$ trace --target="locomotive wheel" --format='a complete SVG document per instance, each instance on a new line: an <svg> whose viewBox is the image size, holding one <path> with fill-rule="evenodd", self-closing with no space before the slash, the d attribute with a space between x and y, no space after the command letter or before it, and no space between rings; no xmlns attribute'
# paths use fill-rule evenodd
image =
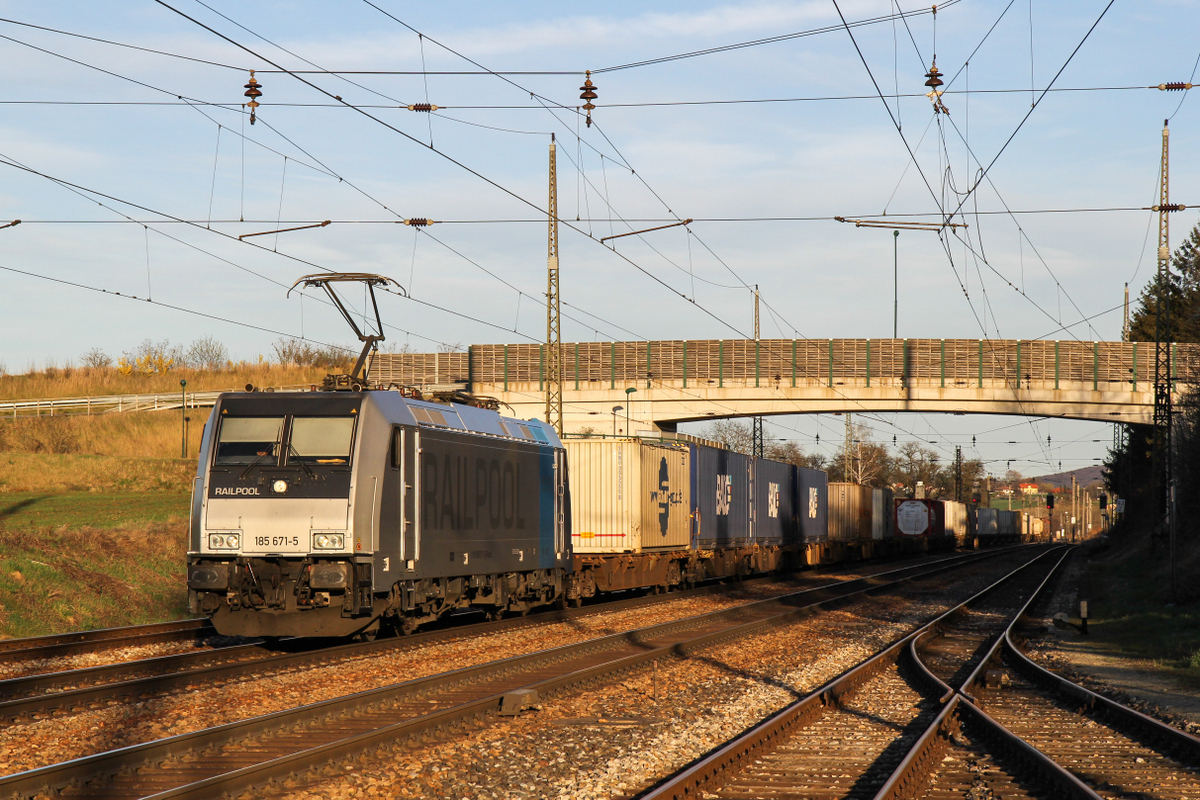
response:
<svg viewBox="0 0 1200 800"><path fill-rule="evenodd" d="M413 634L416 630L418 626L416 620L410 617L403 617L398 624L398 628L401 634L405 636Z"/></svg>

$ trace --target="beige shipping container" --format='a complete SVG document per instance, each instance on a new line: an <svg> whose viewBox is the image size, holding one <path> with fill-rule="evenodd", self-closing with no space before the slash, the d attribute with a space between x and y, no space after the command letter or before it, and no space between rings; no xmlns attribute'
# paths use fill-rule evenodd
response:
<svg viewBox="0 0 1200 800"><path fill-rule="evenodd" d="M872 517L873 503L872 490L868 487L850 483L838 482L829 482L828 487L828 536L831 541L871 540L872 536Z"/></svg>
<svg viewBox="0 0 1200 800"><path fill-rule="evenodd" d="M609 439L564 439L568 459L571 505L572 544L575 554L637 552L688 548L691 531L690 465L688 446L653 441Z"/></svg>
<svg viewBox="0 0 1200 800"><path fill-rule="evenodd" d="M946 535L953 536L960 539L966 537L968 528L966 504L960 502L946 500L944 504L944 531Z"/></svg>

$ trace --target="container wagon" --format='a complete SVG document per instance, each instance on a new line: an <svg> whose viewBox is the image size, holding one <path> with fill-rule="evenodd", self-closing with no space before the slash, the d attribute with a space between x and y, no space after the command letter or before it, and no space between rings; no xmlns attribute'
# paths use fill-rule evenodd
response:
<svg viewBox="0 0 1200 800"><path fill-rule="evenodd" d="M573 564L579 591L569 598L574 603L600 593L648 586L666 587L695 580L690 454L687 445L625 437L621 439L567 439L564 443L570 467ZM617 557L643 553L655 555L643 558Z"/></svg>

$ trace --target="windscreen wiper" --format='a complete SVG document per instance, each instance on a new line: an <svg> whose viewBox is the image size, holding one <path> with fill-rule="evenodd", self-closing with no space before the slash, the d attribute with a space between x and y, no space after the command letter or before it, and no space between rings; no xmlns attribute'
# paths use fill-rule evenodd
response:
<svg viewBox="0 0 1200 800"><path fill-rule="evenodd" d="M253 461L249 463L239 476L239 480L244 479L252 468L259 465L269 456L277 454L280 441L278 439L271 445L271 449L257 456Z"/></svg>
<svg viewBox="0 0 1200 800"><path fill-rule="evenodd" d="M301 466L308 477L315 479L315 475L311 469L307 464L294 446L289 441L288 448L289 465L291 463L290 459L294 456L297 460L296 462Z"/></svg>

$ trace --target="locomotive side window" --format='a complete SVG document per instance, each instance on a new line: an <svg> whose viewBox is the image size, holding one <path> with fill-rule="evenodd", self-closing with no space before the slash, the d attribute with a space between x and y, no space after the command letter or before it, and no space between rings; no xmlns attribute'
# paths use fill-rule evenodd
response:
<svg viewBox="0 0 1200 800"><path fill-rule="evenodd" d="M288 458L289 463L297 463L331 465L344 465L349 463L354 431L354 417L307 417L295 416L292 421Z"/></svg>
<svg viewBox="0 0 1200 800"><path fill-rule="evenodd" d="M222 418L215 459L215 465L244 465L268 463L277 461L284 420L280 417L226 417Z"/></svg>

